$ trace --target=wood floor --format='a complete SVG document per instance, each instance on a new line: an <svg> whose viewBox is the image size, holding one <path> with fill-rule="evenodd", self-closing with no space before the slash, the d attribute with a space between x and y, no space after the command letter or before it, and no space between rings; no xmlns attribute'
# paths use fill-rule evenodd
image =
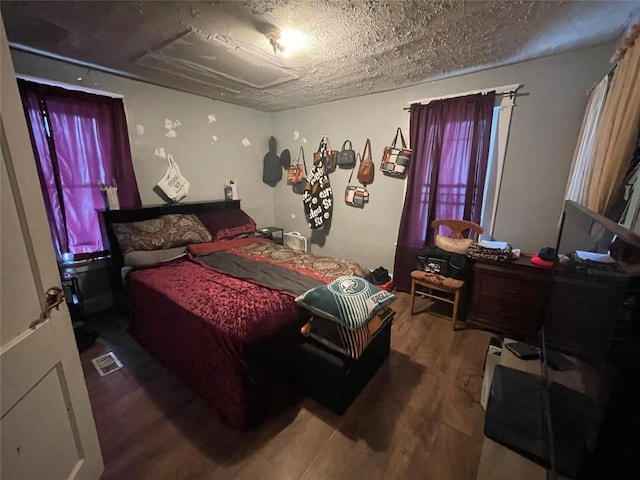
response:
<svg viewBox="0 0 640 480"><path fill-rule="evenodd" d="M125 332L126 320L113 314L90 319L102 334L95 346L82 353L81 357L105 463L104 479L173 479L357 480L400 479L459 480L475 478L481 448L484 414L479 403L485 353L491 334L480 330L451 329L451 321L424 313L411 316L408 311L410 296L400 293L393 306L398 313L392 329L390 357L343 416L336 416L308 398L249 433L230 431L221 424L206 403L158 364ZM125 367L101 378L91 363L91 359L113 350Z"/></svg>

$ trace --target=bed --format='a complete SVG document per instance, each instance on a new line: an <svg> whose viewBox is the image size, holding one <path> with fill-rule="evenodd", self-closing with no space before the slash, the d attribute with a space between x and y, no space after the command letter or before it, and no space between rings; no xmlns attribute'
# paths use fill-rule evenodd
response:
<svg viewBox="0 0 640 480"><path fill-rule="evenodd" d="M247 232L248 226L229 225L228 220L241 212L239 201L213 201L100 212L101 225L111 252L111 276L117 299L126 301L130 333L152 356L201 395L210 404L229 427L243 430L253 427L271 414L285 408L300 397L294 376L296 347L302 340L300 329L310 317L310 313L294 302L295 296L314 286L325 284L345 273L364 277L365 271L356 263L297 252ZM211 240L186 245L186 254L157 264L136 266L126 276L123 289L120 275L127 255L121 244L126 242L117 229L168 215L185 215L194 213L212 234Z"/></svg>

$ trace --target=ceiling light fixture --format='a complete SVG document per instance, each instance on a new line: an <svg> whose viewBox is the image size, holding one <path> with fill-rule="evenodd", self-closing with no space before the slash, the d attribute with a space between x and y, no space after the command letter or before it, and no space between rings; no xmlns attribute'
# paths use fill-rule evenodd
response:
<svg viewBox="0 0 640 480"><path fill-rule="evenodd" d="M284 55L287 56L305 46L307 41L306 37L300 30L287 28L281 31L281 37L279 43L284 49Z"/></svg>
<svg viewBox="0 0 640 480"><path fill-rule="evenodd" d="M282 53L283 49L279 42L281 37L281 33L279 29L278 29L267 32L265 35L273 49L274 55L279 51Z"/></svg>
<svg viewBox="0 0 640 480"><path fill-rule="evenodd" d="M294 29L285 29L281 31L277 29L267 32L265 35L269 41L273 49L274 53L280 52L283 57L287 58L296 50L297 50L306 44L306 38L304 34L298 30Z"/></svg>

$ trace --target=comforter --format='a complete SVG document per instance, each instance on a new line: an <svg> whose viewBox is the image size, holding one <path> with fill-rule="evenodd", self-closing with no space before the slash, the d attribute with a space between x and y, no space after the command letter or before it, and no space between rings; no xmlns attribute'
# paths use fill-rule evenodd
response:
<svg viewBox="0 0 640 480"><path fill-rule="evenodd" d="M311 315L294 302L296 292L310 285L325 283L347 271L364 273L361 267L353 263L305 254L259 239L244 239L242 242L216 242L208 246L207 251L190 248L192 256L153 267L134 270L128 274L127 289L130 300L130 331L134 338L160 362L208 401L232 429L246 429L258 423L272 412L281 410L298 398L294 371L296 347L302 339L300 329Z"/></svg>

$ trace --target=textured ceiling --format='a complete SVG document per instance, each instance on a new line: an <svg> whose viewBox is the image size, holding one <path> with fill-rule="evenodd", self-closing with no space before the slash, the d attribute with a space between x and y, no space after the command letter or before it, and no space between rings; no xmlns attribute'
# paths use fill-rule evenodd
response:
<svg viewBox="0 0 640 480"><path fill-rule="evenodd" d="M9 41L14 48L25 48L121 73L130 77L265 111L277 111L393 89L458 74L598 45L617 39L640 10L640 1L562 1L464 1L258 0L194 2L64 1L36 2L4 0L0 3ZM307 47L288 58L275 55L264 33L275 26L281 29L294 27L304 32L307 38Z"/></svg>

